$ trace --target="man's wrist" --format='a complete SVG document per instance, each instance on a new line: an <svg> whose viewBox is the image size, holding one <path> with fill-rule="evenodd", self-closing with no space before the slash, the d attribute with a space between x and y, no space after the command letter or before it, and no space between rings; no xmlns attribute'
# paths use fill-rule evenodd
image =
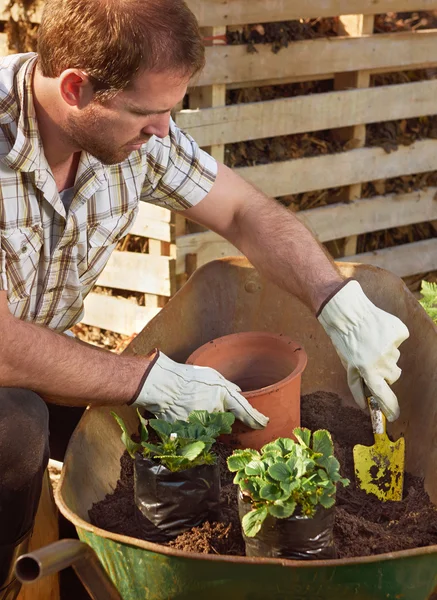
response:
<svg viewBox="0 0 437 600"><path fill-rule="evenodd" d="M325 287L325 292L328 292L324 299L321 303L316 313L316 317L318 318L325 307L329 302L342 288L346 286L349 282L354 281L354 278L348 278L340 282L334 282L326 289Z"/></svg>
<svg viewBox="0 0 437 600"><path fill-rule="evenodd" d="M156 348L150 352L146 357L151 361L148 365L132 398L128 403L128 405L133 405L138 398L144 386L146 380L151 370L156 363L160 355L160 351Z"/></svg>

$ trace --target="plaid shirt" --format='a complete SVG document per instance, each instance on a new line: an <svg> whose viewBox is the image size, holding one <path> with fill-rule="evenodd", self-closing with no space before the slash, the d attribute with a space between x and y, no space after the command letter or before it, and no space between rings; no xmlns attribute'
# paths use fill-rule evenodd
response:
<svg viewBox="0 0 437 600"><path fill-rule="evenodd" d="M140 150L132 153L126 161L107 167L87 153L82 152L74 186L73 201L67 214L61 200L51 171L44 154L39 135L32 93L32 76L37 58L35 54L6 56L0 63L0 290L7 290L10 310L16 317L63 332L82 319L84 299L95 283L120 238L128 233L137 214L139 200L174 209L185 209L200 202L212 187L216 174L216 162L198 147L192 138L181 131L171 122L169 137L162 139L154 137Z"/></svg>

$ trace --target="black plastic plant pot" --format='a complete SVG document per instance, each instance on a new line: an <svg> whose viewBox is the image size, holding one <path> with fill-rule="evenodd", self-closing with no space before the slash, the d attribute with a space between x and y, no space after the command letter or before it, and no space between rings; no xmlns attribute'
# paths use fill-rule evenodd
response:
<svg viewBox="0 0 437 600"><path fill-rule="evenodd" d="M310 518L298 515L294 515L286 519L278 519L268 515L256 536L248 537L243 533L246 549L246 556L255 557L264 557L285 558L299 560L331 559L336 558L336 553L333 536L334 514L334 508L326 509L320 506L314 517ZM251 509L253 504L238 493L238 502L240 521Z"/></svg>
<svg viewBox="0 0 437 600"><path fill-rule="evenodd" d="M138 522L144 535L148 540L159 543L171 540L193 527L198 526L207 520L216 521L220 516L220 473L218 464L210 465L201 465L190 469L174 472L152 460L137 453L135 458L134 467L135 502L138 509Z"/></svg>

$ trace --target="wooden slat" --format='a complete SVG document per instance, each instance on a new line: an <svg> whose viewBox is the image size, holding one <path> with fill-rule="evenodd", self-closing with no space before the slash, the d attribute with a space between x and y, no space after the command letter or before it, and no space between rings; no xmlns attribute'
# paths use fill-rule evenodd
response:
<svg viewBox="0 0 437 600"><path fill-rule="evenodd" d="M344 15L339 17L339 24L341 28L341 33L352 37L356 37L364 35L372 35L374 30L374 15L356 14L358 15ZM334 80L334 90L338 91L356 88L368 88L370 84L370 74L367 69L366 71L355 71L344 73L336 73ZM342 127L333 132L335 139L339 140L344 143L354 144L350 147L356 148L365 146L366 138L366 125L361 123L350 127ZM348 202L359 199L362 194L362 183L356 183L345 188L340 193L339 200ZM340 254L345 256L357 253L357 244L358 240L357 236L352 236L347 238L340 244Z"/></svg>
<svg viewBox="0 0 437 600"><path fill-rule="evenodd" d="M111 256L103 272L97 281L97 285L165 296L171 296L172 293L170 275L170 257L160 256L152 256L140 253L115 251Z"/></svg>
<svg viewBox="0 0 437 600"><path fill-rule="evenodd" d="M388 154L381 148L363 148L341 153L327 155L266 164L253 167L243 167L235 170L245 179L266 193L274 197L290 194L342 186L362 182L430 171L437 169L437 140L430 139L415 142L409 146L401 146L398 150Z"/></svg>
<svg viewBox="0 0 437 600"><path fill-rule="evenodd" d="M330 92L262 102L232 105L224 107L182 111L177 114L177 123L180 128L194 137L199 146L206 146L215 143L226 144L255 139L315 131L404 118L430 115L436 113L437 79L404 84L384 86L367 89Z"/></svg>
<svg viewBox="0 0 437 600"><path fill-rule="evenodd" d="M172 241L172 226L170 222L171 218L171 213L169 210L142 202L140 202L138 214L132 228L129 233L135 235L151 238L162 241L168 242Z"/></svg>
<svg viewBox="0 0 437 600"><path fill-rule="evenodd" d="M130 335L134 333L139 333L142 329L161 309L157 308L139 306L129 300L95 293L90 293L85 300L85 314L82 323L98 327L126 335Z"/></svg>
<svg viewBox="0 0 437 600"><path fill-rule="evenodd" d="M11 51L9 49L7 35L4 33L0 33L0 56L4 56L9 55Z"/></svg>
<svg viewBox="0 0 437 600"><path fill-rule="evenodd" d="M435 0L329 0L269 0L267 4L265 0L188 0L188 5L195 14L202 26L234 25L252 23L261 23L306 18L331 17L346 14L373 14L396 11L429 10L437 9Z"/></svg>
<svg viewBox="0 0 437 600"><path fill-rule="evenodd" d="M340 238L406 225L433 220L437 217L437 203L436 199L437 187L410 193L379 196L370 199L360 200L347 204L343 203L326 206L296 213L297 217L305 223L312 231L319 241L324 242ZM226 240L212 231L183 236L177 239L177 256L176 271L181 274L184 270L184 259L186 255L197 255L197 267L216 258L240 255L239 251Z"/></svg>
<svg viewBox="0 0 437 600"><path fill-rule="evenodd" d="M431 239L392 247L372 252L369 252L337 259L340 262L356 262L368 264L389 270L401 277L405 277L421 273L432 271L437 269L437 239Z"/></svg>
<svg viewBox="0 0 437 600"><path fill-rule="evenodd" d="M191 109L196 109L209 107L224 106L226 103L226 84L220 84L212 86L194 87L189 94L189 105ZM215 158L218 162L224 162L224 157L225 149L223 145L213 142L212 144L204 147L205 151ZM213 38L217 36L224 36L226 33L226 27L209 27L202 30L203 35ZM212 45L214 46L217 40L212 39Z"/></svg>
<svg viewBox="0 0 437 600"><path fill-rule="evenodd" d="M437 218L437 203L436 198L437 188L433 187L427 189L403 194L394 194L356 201L346 204L336 204L295 213L313 232L320 242L324 242L340 238L428 221Z"/></svg>
<svg viewBox="0 0 437 600"><path fill-rule="evenodd" d="M357 13L372 14L396 11L429 10L437 9L435 0L381 0L377 2L373 0L310 0L269 0L268 4L263 0L233 0L229 1L217 0L188 0L187 3L198 19L201 27L212 27L252 23L281 21L304 18L331 17L343 14L353 14ZM30 15L31 22L40 23L43 2L39 0L33 4L35 12ZM5 11L9 0L0 0L0 8L1 18L5 19L8 15Z"/></svg>
<svg viewBox="0 0 437 600"><path fill-rule="evenodd" d="M284 78L288 76L301 76L316 77L323 74L362 70L372 70L382 68L404 69L409 68L413 69L425 63L436 64L435 49L437 45L437 30L432 30L411 32L400 32L353 38L348 37L326 38L293 42L276 54L271 51L270 45L255 45L256 52L248 53L246 45L224 46L215 46L206 48L207 61L205 68L195 83L200 86L241 81L258 81L266 78L266 72L272 78Z"/></svg>

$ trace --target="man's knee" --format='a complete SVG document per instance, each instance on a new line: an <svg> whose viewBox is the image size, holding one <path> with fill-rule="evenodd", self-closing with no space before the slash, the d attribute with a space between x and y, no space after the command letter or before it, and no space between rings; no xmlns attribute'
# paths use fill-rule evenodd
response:
<svg viewBox="0 0 437 600"><path fill-rule="evenodd" d="M48 459L48 410L44 401L36 394L28 390L13 388L0 388L0 473L2 488L17 489L25 485L41 468Z"/></svg>

